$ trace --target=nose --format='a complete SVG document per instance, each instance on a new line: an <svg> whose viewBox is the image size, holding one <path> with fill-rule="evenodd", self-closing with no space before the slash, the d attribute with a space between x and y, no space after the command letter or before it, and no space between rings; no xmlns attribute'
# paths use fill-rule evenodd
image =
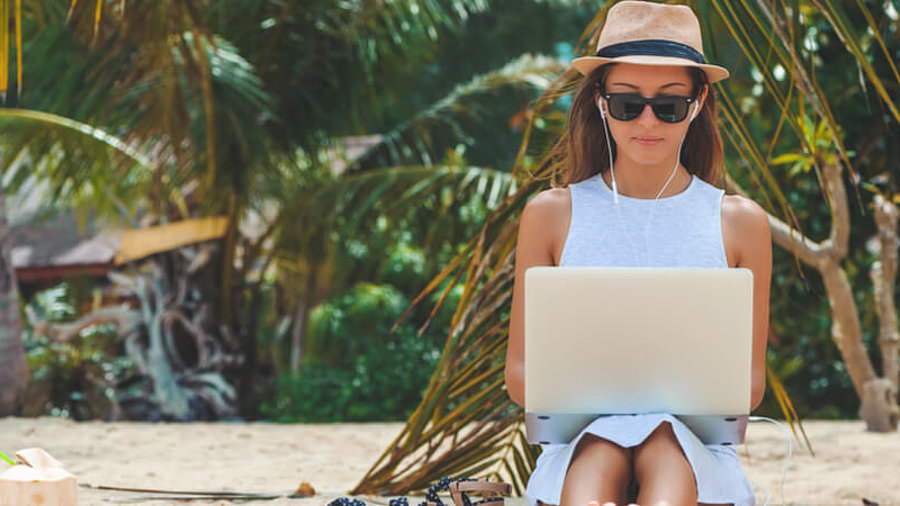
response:
<svg viewBox="0 0 900 506"><path fill-rule="evenodd" d="M652 109L652 106L649 104L645 104L640 114L636 119L639 124L644 127L648 127L655 126L659 121Z"/></svg>

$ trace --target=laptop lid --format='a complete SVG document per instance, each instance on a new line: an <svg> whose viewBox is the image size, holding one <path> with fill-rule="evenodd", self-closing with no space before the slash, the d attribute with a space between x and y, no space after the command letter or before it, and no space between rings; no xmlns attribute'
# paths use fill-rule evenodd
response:
<svg viewBox="0 0 900 506"><path fill-rule="evenodd" d="M752 272L747 269L696 268L531 267L525 272L524 328L525 408L530 413L609 414L664 412L680 415L706 415L745 414L749 412L752 338Z"/></svg>

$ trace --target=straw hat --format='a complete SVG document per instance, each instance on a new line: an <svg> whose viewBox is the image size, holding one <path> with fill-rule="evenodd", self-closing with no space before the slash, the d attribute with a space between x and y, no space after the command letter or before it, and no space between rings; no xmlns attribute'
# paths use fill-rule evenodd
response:
<svg viewBox="0 0 900 506"><path fill-rule="evenodd" d="M621 62L648 65L668 65L696 67L705 71L710 83L727 78L730 74L725 68L715 65L707 64L704 56L699 22L692 10L686 5L673 5L633 0L625 0L614 5L609 10L597 44L597 55L577 58L571 64L582 74L587 75L599 66L609 63Z"/></svg>

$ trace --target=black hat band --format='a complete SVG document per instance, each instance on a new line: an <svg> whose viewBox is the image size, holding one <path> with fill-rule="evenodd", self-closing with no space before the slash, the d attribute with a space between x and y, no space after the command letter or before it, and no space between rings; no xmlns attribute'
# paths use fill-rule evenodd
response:
<svg viewBox="0 0 900 506"><path fill-rule="evenodd" d="M687 45L667 40L640 40L636 41L626 42L611 45L604 47L597 51L596 57L614 58L626 56L656 56L681 58L689 60L699 64L706 64L703 55L691 47Z"/></svg>

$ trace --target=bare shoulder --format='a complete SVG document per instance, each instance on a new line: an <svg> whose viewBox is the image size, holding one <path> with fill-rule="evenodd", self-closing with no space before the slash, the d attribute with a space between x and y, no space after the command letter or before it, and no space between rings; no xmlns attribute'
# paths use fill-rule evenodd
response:
<svg viewBox="0 0 900 506"><path fill-rule="evenodd" d="M571 201L569 188L554 188L542 191L533 197L526 205L522 213L519 229L519 252L529 259L522 259L530 265L557 265L559 260L571 217ZM529 252L537 252L534 257Z"/></svg>
<svg viewBox="0 0 900 506"><path fill-rule="evenodd" d="M759 204L750 199L737 195L725 195L722 206L722 231L730 266L744 266L771 263L771 235L767 213Z"/></svg>
<svg viewBox="0 0 900 506"><path fill-rule="evenodd" d="M559 220L567 220L570 213L570 194L568 188L551 188L540 192L536 195L528 202L523 210L522 221L535 222L545 224L552 222L559 222Z"/></svg>
<svg viewBox="0 0 900 506"><path fill-rule="evenodd" d="M760 233L768 235L769 231L768 215L762 207L754 201L745 197L738 195L726 195L723 200L722 209L723 228L731 232L737 233L741 235L750 234L758 237Z"/></svg>

